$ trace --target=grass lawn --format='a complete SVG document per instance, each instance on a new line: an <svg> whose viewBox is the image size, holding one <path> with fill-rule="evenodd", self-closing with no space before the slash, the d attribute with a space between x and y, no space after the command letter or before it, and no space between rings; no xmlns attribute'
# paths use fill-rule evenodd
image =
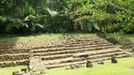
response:
<svg viewBox="0 0 134 75"><path fill-rule="evenodd" d="M96 63L94 63L94 67L92 68L86 69L88 68L83 67L79 69L69 70L65 70L65 68L61 68L53 69L48 70L46 74L42 74L45 75L134 75L134 58L121 58L123 59L118 59L118 64L111 64L110 61L105 61L105 64L103 65L99 65ZM0 68L0 75L11 75L12 71L16 71L23 67L26 67L24 66L20 66L16 67L2 68ZM30 75L28 74L27 74L25 75ZM133 66L133 70L132 68Z"/></svg>
<svg viewBox="0 0 134 75"><path fill-rule="evenodd" d="M134 34L128 34L124 35L125 37L133 41L134 41Z"/></svg>
<svg viewBox="0 0 134 75"><path fill-rule="evenodd" d="M24 35L26 36L22 35L4 35L0 36L0 40L30 40L28 39L32 40L30 39L36 40L41 39L39 40L44 39L57 39L61 37L85 37L94 36L94 37L97 35L92 33L88 34L76 34L66 33L64 34L46 34L32 35L26 35L28 36Z"/></svg>
<svg viewBox="0 0 134 75"><path fill-rule="evenodd" d="M117 33L111 33L108 35L117 39L124 38L130 39L130 40L134 41L134 34L129 34Z"/></svg>
<svg viewBox="0 0 134 75"><path fill-rule="evenodd" d="M94 33L88 33L90 34L81 33L77 34L73 33L64 33L62 34L37 34L33 35L35 34L31 35L0 35L0 40L17 40L15 41L20 40L33 40L31 39L35 40L39 40L42 39L40 40L45 39L57 39L61 37L88 37L93 36L94 37L97 35ZM112 33L110 34L109 32L110 36L112 36L116 38L123 38L121 37L127 38L133 41L134 41L134 34L126 34L116 33Z"/></svg>

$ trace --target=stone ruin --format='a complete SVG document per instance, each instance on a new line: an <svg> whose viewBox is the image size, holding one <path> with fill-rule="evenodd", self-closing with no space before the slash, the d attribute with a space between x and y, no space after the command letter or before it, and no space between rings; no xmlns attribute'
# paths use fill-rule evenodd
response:
<svg viewBox="0 0 134 75"><path fill-rule="evenodd" d="M31 59L30 63L30 66L33 67L31 63L35 63L35 64L39 63L41 63L35 66L40 66L44 61L43 66L46 65L46 66L42 68L51 68L64 67L69 65L78 64L86 64L87 59L88 60L90 60L93 62L97 62L101 60L99 59L105 60L109 60L113 54L119 54L115 57L119 58L121 57L125 57L129 56L128 54L124 52L119 48L118 48L114 45L106 40L99 37L80 37L66 38L65 36L65 38L49 40L29 40L12 42L3 41L5 42L0 41L0 67L10 66L15 65L27 65L27 61L28 63L30 58ZM36 58L38 55L39 59L36 59L36 62L35 62L33 58ZM40 71L40 67L35 69L39 69ZM29 55L33 54L32 55L32 56ZM38 62L41 61L43 62ZM31 70L32 72L32 69ZM34 72L34 69L33 70Z"/></svg>
<svg viewBox="0 0 134 75"><path fill-rule="evenodd" d="M46 71L46 67L44 65L42 61L39 57L30 57L29 60L29 65L30 75L37 75L44 74Z"/></svg>
<svg viewBox="0 0 134 75"><path fill-rule="evenodd" d="M92 68L93 66L92 62L89 60L87 60L86 64L86 68Z"/></svg>
<svg viewBox="0 0 134 75"><path fill-rule="evenodd" d="M104 63L105 62L101 59L98 61L98 65L99 64L103 65Z"/></svg>
<svg viewBox="0 0 134 75"><path fill-rule="evenodd" d="M26 73L22 71L16 71L11 74L13 75L24 75Z"/></svg>
<svg viewBox="0 0 134 75"><path fill-rule="evenodd" d="M117 63L118 62L115 55L112 55L111 58L111 63Z"/></svg>
<svg viewBox="0 0 134 75"><path fill-rule="evenodd" d="M83 66L80 64L72 64L68 66L64 69L69 70L77 69Z"/></svg>

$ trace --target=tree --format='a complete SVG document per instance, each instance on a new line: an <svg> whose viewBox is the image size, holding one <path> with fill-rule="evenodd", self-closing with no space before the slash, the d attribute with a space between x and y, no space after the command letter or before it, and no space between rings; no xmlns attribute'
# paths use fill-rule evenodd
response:
<svg viewBox="0 0 134 75"><path fill-rule="evenodd" d="M91 32L95 31L104 32L119 32L130 33L134 33L134 12L133 14L134 8L134 4L133 6L134 1L132 0L1 0L0 3L0 32L3 33L17 33L21 34L28 33L50 33L69 32Z"/></svg>

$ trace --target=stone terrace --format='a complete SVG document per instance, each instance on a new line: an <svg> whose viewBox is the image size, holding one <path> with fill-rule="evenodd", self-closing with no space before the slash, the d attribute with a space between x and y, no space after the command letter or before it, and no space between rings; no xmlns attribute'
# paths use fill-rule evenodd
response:
<svg viewBox="0 0 134 75"><path fill-rule="evenodd" d="M110 59L113 54L116 54L118 58L119 57L123 57L130 56L122 51L121 49L117 47L105 40L101 38L97 37L82 37L78 38L74 37L76 38L62 38L55 40L34 40L16 41L0 41L0 66L10 66L16 64L26 64L31 54L34 56L39 56L42 60L44 64L48 68L53 68L67 66L73 64L82 64L86 63L85 58L79 57L79 55L86 54L90 55L89 56L88 59L89 59L93 62L99 61L100 59L105 60Z"/></svg>

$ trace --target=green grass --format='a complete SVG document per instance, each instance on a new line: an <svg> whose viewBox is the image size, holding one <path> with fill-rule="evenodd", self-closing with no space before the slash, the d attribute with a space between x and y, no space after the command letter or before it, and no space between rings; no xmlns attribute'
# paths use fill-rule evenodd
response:
<svg viewBox="0 0 134 75"><path fill-rule="evenodd" d="M26 66L19 66L15 67L10 67L4 68L0 68L0 75L12 75L13 70L14 71L18 71L22 68L26 68Z"/></svg>
<svg viewBox="0 0 134 75"><path fill-rule="evenodd" d="M97 35L93 34L73 34L67 33L69 34L65 33L67 34L46 34L32 35L26 35L28 36L22 35L4 35L0 36L0 40L30 40L28 39L32 40L33 38L33 40L44 39L57 39L61 37L79 37L77 36L81 37L85 37L94 36L94 37Z"/></svg>
<svg viewBox="0 0 134 75"><path fill-rule="evenodd" d="M129 34L117 33L110 33L109 36L112 37L116 38L117 39L126 38L131 40L134 41L134 34Z"/></svg>
<svg viewBox="0 0 134 75"><path fill-rule="evenodd" d="M97 35L92 33L86 34L81 34L83 33L79 34L69 33L65 33L63 34L40 34L36 35L38 34L32 35L0 35L0 40L37 40L42 39L40 40L45 39L57 39L61 37L88 37L92 36L94 37ZM113 33L109 35L112 36L116 38L123 38L121 37L127 38L133 41L134 41L134 34L127 34L117 33Z"/></svg>
<svg viewBox="0 0 134 75"><path fill-rule="evenodd" d="M45 75L134 75L134 69L130 68L133 67L134 67L134 58L121 58L123 59L118 59L118 64L111 64L110 61L105 61L105 64L103 65L99 65L96 63L94 63L94 67L92 68L86 69L88 68L83 67L79 69L69 70L65 70L65 68L61 68L53 69L48 70L46 74L42 74ZM18 69L26 66L21 66L19 67L14 67L4 68L0 68L0 75L11 75L12 70L13 71L20 70ZM28 75L30 74L25 74Z"/></svg>
<svg viewBox="0 0 134 75"><path fill-rule="evenodd" d="M125 34L124 36L129 39L133 41L134 41L134 34Z"/></svg>

